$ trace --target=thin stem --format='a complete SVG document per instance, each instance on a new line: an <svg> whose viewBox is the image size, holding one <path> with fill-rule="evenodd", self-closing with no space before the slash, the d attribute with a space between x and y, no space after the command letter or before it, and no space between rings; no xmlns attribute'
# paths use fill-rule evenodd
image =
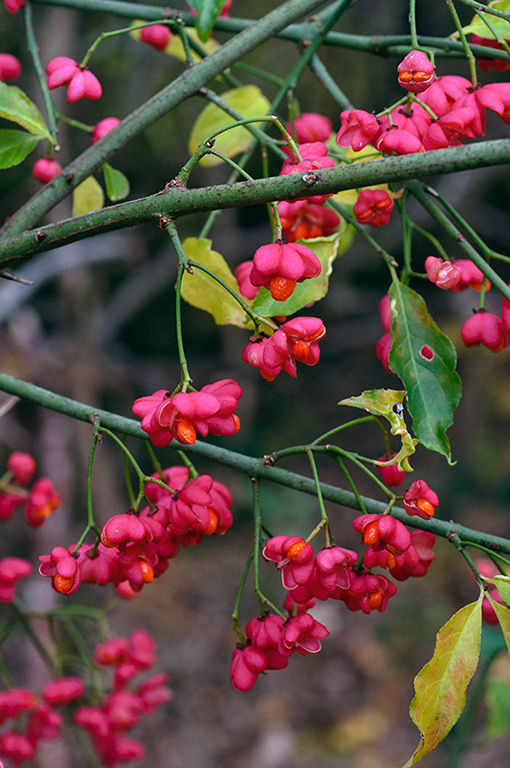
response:
<svg viewBox="0 0 510 768"><path fill-rule="evenodd" d="M426 191L441 203L442 207L445 208L457 224L462 227L464 231L468 234L485 257L489 258L493 256L493 252L471 226L451 204L441 195L437 191L430 187L425 187Z"/></svg>
<svg viewBox="0 0 510 768"><path fill-rule="evenodd" d="M31 641L39 654L48 667L51 672L55 671L57 665L37 635L32 628L25 614L24 609L21 604L16 598L9 605L15 614L25 633Z"/></svg>
<svg viewBox="0 0 510 768"><path fill-rule="evenodd" d="M124 451L123 456L124 472L124 476L126 487L130 501L130 505L133 506L135 502L135 496L132 482L130 472L130 459ZM123 443L127 446L127 436L124 436Z"/></svg>
<svg viewBox="0 0 510 768"><path fill-rule="evenodd" d="M76 553L84 542L88 534L91 530L95 532L98 538L101 532L95 523L92 500L92 481L93 461L97 445L100 438L100 433L99 428L100 422L99 418L94 418L93 425L94 429L91 442L91 446L89 452L87 476L87 525L84 531L73 550L73 554Z"/></svg>
<svg viewBox="0 0 510 768"><path fill-rule="evenodd" d="M411 222L412 229L419 234L430 241L433 245L436 250L440 255L443 259L448 260L449 256L438 239L433 235L425 229L413 222Z"/></svg>
<svg viewBox="0 0 510 768"><path fill-rule="evenodd" d="M427 187L416 181L409 181L406 185L409 190L413 195L449 236L453 238L461 249L465 252L467 256L502 294L506 298L510 301L510 289L506 283L495 271L470 243L468 243L462 234L452 223L448 218L431 199L430 196L439 197L430 187Z"/></svg>
<svg viewBox="0 0 510 768"><path fill-rule="evenodd" d="M406 284L408 283L409 275L412 270L411 264L412 256L412 223L407 212L407 194L404 195L397 203L401 218L402 230L402 249L404 264L401 274L400 279L402 283Z"/></svg>
<svg viewBox="0 0 510 768"><path fill-rule="evenodd" d="M146 476L125 443L113 432L109 429L103 426L98 428L99 433L108 435L121 449L124 455L129 461L133 467L142 485L144 483Z"/></svg>
<svg viewBox="0 0 510 768"><path fill-rule="evenodd" d="M156 24L168 25L174 27L174 21L168 21L162 20L157 22L152 22L135 25L108 32L101 33L91 46L89 48L80 64L80 68L85 68L90 58L100 43L107 39L123 34L129 33Z"/></svg>
<svg viewBox="0 0 510 768"><path fill-rule="evenodd" d="M349 427L357 426L359 424L370 422L375 422L386 437L386 430L377 417L373 415L370 415L365 417L361 417L350 421L336 427L321 435L309 445L314 446Z"/></svg>
<svg viewBox="0 0 510 768"><path fill-rule="evenodd" d="M232 616L234 624L234 630L238 636L241 643L244 644L246 639L240 627L239 616L239 612L242 595L245 587L246 581L255 553L255 546L251 550L242 574L239 587L237 594Z"/></svg>
<svg viewBox="0 0 510 768"><path fill-rule="evenodd" d="M498 10L488 5L483 7L483 12L505 19L510 22L510 13ZM480 11L482 6L478 0L460 0L463 4L468 6L472 8L476 11Z"/></svg>
<svg viewBox="0 0 510 768"><path fill-rule="evenodd" d="M329 519L325 507L321 489L318 471L312 449L308 447L306 452L312 471L313 478L316 485L317 497L321 514L321 521L313 530L309 535L306 540L307 543L312 540L315 535L324 527L326 531L326 546L330 546Z"/></svg>
<svg viewBox="0 0 510 768"><path fill-rule="evenodd" d="M179 261L178 265L176 285L176 332L178 352L181 372L181 382L180 387L182 392L186 392L192 381L189 372L184 349L182 330L181 295L182 280L185 271L188 267L188 260L182 246L175 222L170 220L168 224L168 232L171 238L177 253Z"/></svg>
<svg viewBox="0 0 510 768"><path fill-rule="evenodd" d="M467 57L470 69L472 84L473 88L476 88L478 83L476 67L476 59L470 47L462 27L462 25L452 0L446 0L447 5L454 21L456 28L465 52L466 57Z"/></svg>
<svg viewBox="0 0 510 768"><path fill-rule="evenodd" d="M353 105L337 84L337 82L329 72L317 54L314 54L309 65L311 70L340 108L342 110L348 110L353 108Z"/></svg>
<svg viewBox="0 0 510 768"><path fill-rule="evenodd" d="M487 19L485 13L476 8L475 13L479 17L489 30L494 38L499 42L510 58L510 47L507 42L503 37L497 30L495 26Z"/></svg>
<svg viewBox="0 0 510 768"><path fill-rule="evenodd" d="M263 317L254 312L251 308L241 296L225 282L213 272L203 265L193 260L189 259L187 263L193 269L198 269L202 271L215 281L234 298L244 311L249 317L257 328L262 324L275 331L278 327L275 323L268 318Z"/></svg>
<svg viewBox="0 0 510 768"><path fill-rule="evenodd" d="M367 514L367 510L363 503L362 499L356 486L351 476L342 460L339 455L335 455L334 458L337 463L340 467L346 478L357 500L361 510L363 514Z"/></svg>
<svg viewBox="0 0 510 768"><path fill-rule="evenodd" d="M177 450L177 454L183 463L188 469L190 478L196 478L199 474L196 468L193 463L190 459L183 451Z"/></svg>
<svg viewBox="0 0 510 768"><path fill-rule="evenodd" d="M414 50L418 49L419 47L416 24L416 0L409 0L409 19L411 38L411 45Z"/></svg>
<svg viewBox="0 0 510 768"><path fill-rule="evenodd" d="M49 131L52 138L51 142L55 150L59 152L60 148L58 142L56 120L56 110L47 85L47 79L41 62L33 24L31 0L27 0L24 7L24 17L26 32L27 43L32 62L39 84L44 102Z"/></svg>
<svg viewBox="0 0 510 768"><path fill-rule="evenodd" d="M247 63L245 62L236 62L233 66L254 76L268 81L277 86L281 87L284 81L283 78L277 76L265 70Z"/></svg>

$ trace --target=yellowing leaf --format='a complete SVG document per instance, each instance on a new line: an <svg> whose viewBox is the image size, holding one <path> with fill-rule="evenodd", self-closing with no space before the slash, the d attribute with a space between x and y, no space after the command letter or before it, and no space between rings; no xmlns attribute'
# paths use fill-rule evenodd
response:
<svg viewBox="0 0 510 768"><path fill-rule="evenodd" d="M186 61L186 56L180 36L177 34L172 34L171 38L167 46L162 52L185 63ZM220 44L215 40L211 38L205 43L201 42L195 29L193 28L185 28L186 33L190 39L197 43L199 43L203 50L208 54L212 53L220 47ZM129 33L132 38L140 42L140 29L135 29ZM201 61L200 55L192 50L192 57L195 62ZM144 23L142 20L136 20L132 22L131 26L137 26Z"/></svg>
<svg viewBox="0 0 510 768"><path fill-rule="evenodd" d="M267 115L271 104L258 87L251 85L233 89L222 94L221 98L232 108L244 118L255 118ZM198 147L210 134L235 122L234 118L214 104L210 103L202 110L193 127L188 146L190 154L194 153ZM214 147L220 152L228 157L233 157L247 149L252 139L252 135L244 126L238 126L216 137ZM203 165L212 166L220 164L223 160L212 155L207 155L200 161Z"/></svg>
<svg viewBox="0 0 510 768"><path fill-rule="evenodd" d="M345 251L351 243L353 238L353 230L343 221L340 231L327 237L322 237L296 241L310 249L321 262L321 273L316 277L305 280L297 285L292 295L285 301L275 301L271 296L270 291L265 288L261 288L252 306L257 313L265 317L294 314L304 307L323 298L328 291L329 277L332 271L333 263L337 256Z"/></svg>
<svg viewBox="0 0 510 768"><path fill-rule="evenodd" d="M364 392L359 396L343 399L337 404L361 408L375 415L384 416L390 423L391 427L390 431L392 435L399 435L403 443L400 451L391 463L398 463L399 468L403 471L413 471L407 458L415 452L415 446L419 441L411 436L405 423L403 402L406 392L402 391L382 389L380 390L369 390ZM386 462L376 462L381 465Z"/></svg>
<svg viewBox="0 0 510 768"><path fill-rule="evenodd" d="M73 204L72 215L77 216L97 210L104 206L104 193L101 186L93 176L88 176L81 184L77 186L73 192Z"/></svg>
<svg viewBox="0 0 510 768"><path fill-rule="evenodd" d="M218 325L229 324L247 328L247 317L240 305L218 282L201 270L195 267L192 274L185 272L182 283L181 295L188 303L213 315L215 321ZM215 251L211 250L211 240L189 237L183 243L183 248L188 258L199 263L210 270L238 294L239 292L237 282L228 265L222 255Z"/></svg>
<svg viewBox="0 0 510 768"><path fill-rule="evenodd" d="M480 651L481 631L481 604L483 597L483 592L477 601L462 608L447 622L437 635L436 647L432 658L417 675L414 682L416 693L410 707L410 715L422 734L419 746L403 768L409 768L431 752L446 736L459 718L464 708L466 688L477 668Z"/></svg>

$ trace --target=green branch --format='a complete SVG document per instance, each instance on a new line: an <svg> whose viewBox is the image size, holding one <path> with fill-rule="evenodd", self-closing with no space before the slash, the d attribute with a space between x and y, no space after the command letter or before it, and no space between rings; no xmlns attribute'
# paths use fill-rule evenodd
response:
<svg viewBox="0 0 510 768"><path fill-rule="evenodd" d="M7 231L0 241L0 265L5 266L12 261L33 256L38 253L98 234L150 221L162 216L177 217L186 214L251 205L286 199L339 192L343 190L383 183L395 183L425 176L432 176L510 163L510 139L496 140L373 161L360 162L305 174L295 174L194 189L176 187L141 199L108 207L95 212L31 230L9 237Z"/></svg>
<svg viewBox="0 0 510 768"><path fill-rule="evenodd" d="M36 225L42 216L50 210L115 153L172 109L198 91L212 79L292 22L322 5L323 0L288 0L260 20L252 24L206 58L185 71L181 75L129 115L118 126L76 158L57 176L15 213L5 224L3 230L4 236L19 233ZM131 4L130 16L139 17L140 6ZM85 1L80 7L91 10Z"/></svg>
<svg viewBox="0 0 510 768"><path fill-rule="evenodd" d="M123 18L135 18L149 21L182 19L185 25L194 26L197 18L193 14L161 7L125 2L121 0L31 0L34 5L49 5L111 14ZM361 51L377 55L406 55L413 46L411 35L396 35L386 36L380 35L364 36L332 31L328 33L324 40L327 45ZM452 58L464 58L464 51L461 43L448 37L434 37L418 36L418 47L422 49L436 50L436 55ZM275 37L300 44L313 39L317 33L317 27L309 23L291 24L272 35ZM214 29L223 32L238 33L253 25L252 19L232 18L217 18ZM505 52L472 44L471 49L478 57L507 59ZM493 14L506 18L507 14L489 9ZM480 8L480 4L473 2L473 6Z"/></svg>
<svg viewBox="0 0 510 768"><path fill-rule="evenodd" d="M102 426L141 439L148 439L137 421L67 398L5 373L0 373L0 390L72 418L93 424L98 418ZM223 465L257 479L265 479L307 494L318 496L315 480L287 470L272 466L269 459L251 457L198 440L194 445L186 446L172 441L170 448ZM392 507L392 515L406 524L449 539L454 535L458 536L464 545L480 545L494 552L510 554L510 540L476 531L454 522L434 519L426 520L409 516L403 508ZM324 499L355 510L360 510L359 503L353 493L326 483L320 483L320 489ZM384 514L388 505L383 501L361 496L362 501L368 513Z"/></svg>

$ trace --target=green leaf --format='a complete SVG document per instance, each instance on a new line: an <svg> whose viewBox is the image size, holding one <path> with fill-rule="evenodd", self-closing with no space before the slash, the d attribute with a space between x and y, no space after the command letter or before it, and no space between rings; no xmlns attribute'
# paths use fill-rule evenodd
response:
<svg viewBox="0 0 510 768"><path fill-rule="evenodd" d="M488 711L487 730L490 737L494 738L510 730L510 685L504 679L494 679L488 681L486 691L486 703Z"/></svg>
<svg viewBox="0 0 510 768"><path fill-rule="evenodd" d="M105 180L107 195L112 202L116 202L125 199L128 195L130 191L130 186L129 181L125 175L119 170L114 168L107 163L104 163L103 170Z"/></svg>
<svg viewBox="0 0 510 768"><path fill-rule="evenodd" d="M510 609L504 605L492 598L490 592L488 592L487 596L495 612L504 637L505 642L510 654Z"/></svg>
<svg viewBox="0 0 510 768"><path fill-rule="evenodd" d="M495 585L504 602L510 605L510 577L499 574L490 579L486 579L484 580Z"/></svg>
<svg viewBox="0 0 510 768"><path fill-rule="evenodd" d="M0 81L0 117L7 119L20 125L33 134L47 139L53 144L53 139L47 128L40 112L33 102L27 97L25 93L15 86L10 86L5 83Z"/></svg>
<svg viewBox="0 0 510 768"><path fill-rule="evenodd" d="M206 42L210 36L214 25L225 3L225 0L189 0L188 4L197 11L197 20L196 27L200 40Z"/></svg>
<svg viewBox="0 0 510 768"><path fill-rule="evenodd" d="M416 750L403 768L409 768L431 752L443 740L460 717L465 705L465 694L467 686L476 670L480 653L481 633L481 604L483 597L483 592L478 600L460 609L437 634L436 645L433 657L416 676L414 683L416 693L410 707L411 718L421 732L421 740Z"/></svg>
<svg viewBox="0 0 510 768"><path fill-rule="evenodd" d="M456 362L456 351L449 338L442 333L429 314L425 303L421 296L395 279L389 291L392 320L391 326L392 346L389 358L390 367L401 379L407 392L408 408L413 420L413 430L420 442L428 448L445 455L451 464L450 447L446 432L453 422L453 414L461 396L461 381L455 370Z"/></svg>
<svg viewBox="0 0 510 768"><path fill-rule="evenodd" d="M254 118L267 115L270 108L270 102L262 93L259 88L253 85L249 85L233 89L222 94L221 98L244 118ZM193 126L188 146L190 154L194 153L198 147L211 133L234 123L236 120L213 103L209 103L202 111ZM247 149L253 137L251 133L243 126L238 126L216 137L214 146L220 152L228 157L233 157ZM207 155L200 160L201 165L214 166L222 163L222 159L212 155Z"/></svg>
<svg viewBox="0 0 510 768"><path fill-rule="evenodd" d="M230 324L245 328L247 327L247 316L240 305L220 284L207 274L198 268L193 268L193 275L186 272L183 277L181 295L188 303L211 314L218 325ZM239 295L238 284L227 263L221 254L211 249L212 240L189 237L182 244L187 257L209 269Z"/></svg>
<svg viewBox="0 0 510 768"><path fill-rule="evenodd" d="M21 163L30 152L34 149L38 142L42 137L33 136L23 131L12 130L3 128L0 132L0 168L7 168Z"/></svg>
<svg viewBox="0 0 510 768"><path fill-rule="evenodd" d="M77 216L92 212L101 208L104 206L104 193L102 187L93 176L89 176L79 185L73 190L73 202L72 215Z"/></svg>
<svg viewBox="0 0 510 768"><path fill-rule="evenodd" d="M474 34L485 38L494 39L494 36L489 28L476 13L469 25L463 28L464 34ZM510 39L510 23L504 19L490 14L484 13L483 15L500 35L506 40ZM506 13L510 13L510 4L509 0L496 0L493 2L489 3L489 7ZM482 5L479 9L482 10Z"/></svg>
<svg viewBox="0 0 510 768"><path fill-rule="evenodd" d="M320 275L315 278L311 278L297 284L293 294L284 302L276 301L272 298L269 290L265 288L260 289L252 305L255 312L265 317L293 314L309 304L317 301L324 297L328 291L329 277L332 271L332 265L337 256L345 251L352 241L353 237L353 230L345 224L340 231L331 236L296 241L300 244L305 245L317 256L322 266Z"/></svg>
<svg viewBox="0 0 510 768"><path fill-rule="evenodd" d="M379 390L369 390L364 392L359 396L343 399L337 404L361 408L374 415L383 416L390 422L390 431L392 435L400 435L402 442L401 449L395 458L390 463L398 463L399 468L403 471L413 471L407 458L414 453L418 440L412 437L408 431L404 418L404 409L402 404L406 393L402 391L381 389ZM389 462L375 462L380 465L387 464Z"/></svg>

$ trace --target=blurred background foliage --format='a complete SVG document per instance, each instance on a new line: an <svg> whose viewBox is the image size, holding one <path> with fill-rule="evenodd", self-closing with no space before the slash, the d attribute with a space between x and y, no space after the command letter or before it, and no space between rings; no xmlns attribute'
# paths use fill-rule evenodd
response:
<svg viewBox="0 0 510 768"><path fill-rule="evenodd" d="M228 681L229 658L236 639L229 622L238 582L251 545L251 493L249 479L201 461L197 468L226 483L234 495L235 527L225 538L182 551L163 577L144 590L135 603L115 606L111 628L116 635L143 626L157 636L161 668L168 672L176 697L146 725L147 765L164 768L301 768L396 768L412 753L419 737L407 714L414 675L431 655L436 632L454 611L478 593L457 553L444 540L437 543L437 560L426 579L404 582L384 615L353 615L342 606L318 605L315 616L332 631L318 657L294 658L288 669L263 676L249 694L234 693ZM21 264L15 273L34 281L33 288L3 281L0 287L0 368L70 397L130 416L133 399L163 387L173 389L179 378L174 326L175 254L167 237L154 223L76 243ZM239 380L245 392L240 403L241 432L221 445L258 456L311 439L354 415L335 403L369 388L399 388L399 381L382 369L374 350L382 331L376 306L390 284L384 264L360 237L352 246L335 264L328 294L311 312L322 317L327 329L317 368L301 367L296 381L283 374L270 384L240 361L248 334L237 328L216 328L209 315L184 305L185 346L195 387L229 376ZM425 283L412 285L423 294L434 318L456 344L464 393L450 437L455 466L419 447L412 465L440 496L438 516L503 536L510 536L509 351L494 355L484 348L463 349L459 327L478 302L475 294L450 294ZM12 450L29 450L63 495L63 506L29 542L22 524L9 523L3 535L10 554L33 556L76 540L84 528L86 464L91 434L88 426L20 402L0 420L2 459ZM65 106L63 90L54 94L60 109L73 118L92 125L112 114L122 118L179 74L183 65L123 35L101 44L89 65L103 83L103 99ZM205 102L196 96L175 109L116 155L112 164L128 175L132 199L162 190L186 161L189 129ZM504 167L454 175L432 182L493 248L507 254L510 227L508 170ZM329 47L321 54L325 65L356 107L378 111L402 96L395 78L396 59ZM98 33L123 26L123 19L37 5L33 9L42 62L61 54L80 60ZM265 206L223 211L209 233L213 243L233 268L272 236ZM316 499L265 483L262 490L263 517L272 533L307 534L319 518ZM407 2L360 0L342 17L338 30L369 35L408 34ZM110 443L99 446L94 467L94 503L98 522L127 508L122 456ZM509 737L487 740L483 701L475 718L462 766L508 766ZM38 189L30 171L39 149L22 164L0 174L0 213L8 217ZM22 16L1 14L0 49L17 55L24 65L19 85L43 108L24 42ZM272 40L248 56L245 61L284 77L300 56L296 44ZM294 92L304 111L322 112L339 127L338 107L309 71ZM425 35L446 35L454 30L445 2L418 2L418 31ZM378 430L368 425L342 433L342 446L374 458L385 451ZM329 507L338 544L358 549L358 539L351 527L353 510ZM89 135L61 124L62 165L89 146ZM56 600L48 581L34 577L24 597L34 606L46 607ZM232 15L259 17L275 6L274 0L235 0ZM397 215L377 236L398 261L401 235ZM222 166L193 171L192 186L225 182L231 172ZM424 766L448 766L456 731L443 747L422 762ZM263 587L278 603L283 597L273 566L263 567ZM197 236L206 217L192 215L177 221L181 237ZM470 76L465 60L438 58L437 72ZM35 658L22 670L22 647L9 648L22 677L43 675ZM318 463L322 481L343 484L338 467L323 460ZM76 597L89 603L104 603L111 594L85 586ZM414 238L415 255L419 267L430 253L427 241ZM417 208L412 212L418 224L441 237L427 215ZM50 212L47 222L71 215L69 199ZM487 132L489 138L507 137L509 128L494 120ZM257 610L248 588L241 612L247 621ZM353 469L360 492L370 495L377 490ZM285 461L285 467L309 474L307 464L299 458ZM163 466L176 462L172 449L158 450ZM509 659L496 670L501 680L510 680ZM253 78L271 100L277 87ZM500 307L494 290L488 295L488 309ZM462 21L467 24L472 13L458 4ZM249 171L261 175L260 159L255 158ZM461 256L452 242L445 243L451 257ZM482 73L482 83L506 78ZM59 755L60 766L70 765L70 756ZM55 761L51 746L44 760ZM143 447L132 445L142 459ZM240 80L253 81L237 70Z"/></svg>

